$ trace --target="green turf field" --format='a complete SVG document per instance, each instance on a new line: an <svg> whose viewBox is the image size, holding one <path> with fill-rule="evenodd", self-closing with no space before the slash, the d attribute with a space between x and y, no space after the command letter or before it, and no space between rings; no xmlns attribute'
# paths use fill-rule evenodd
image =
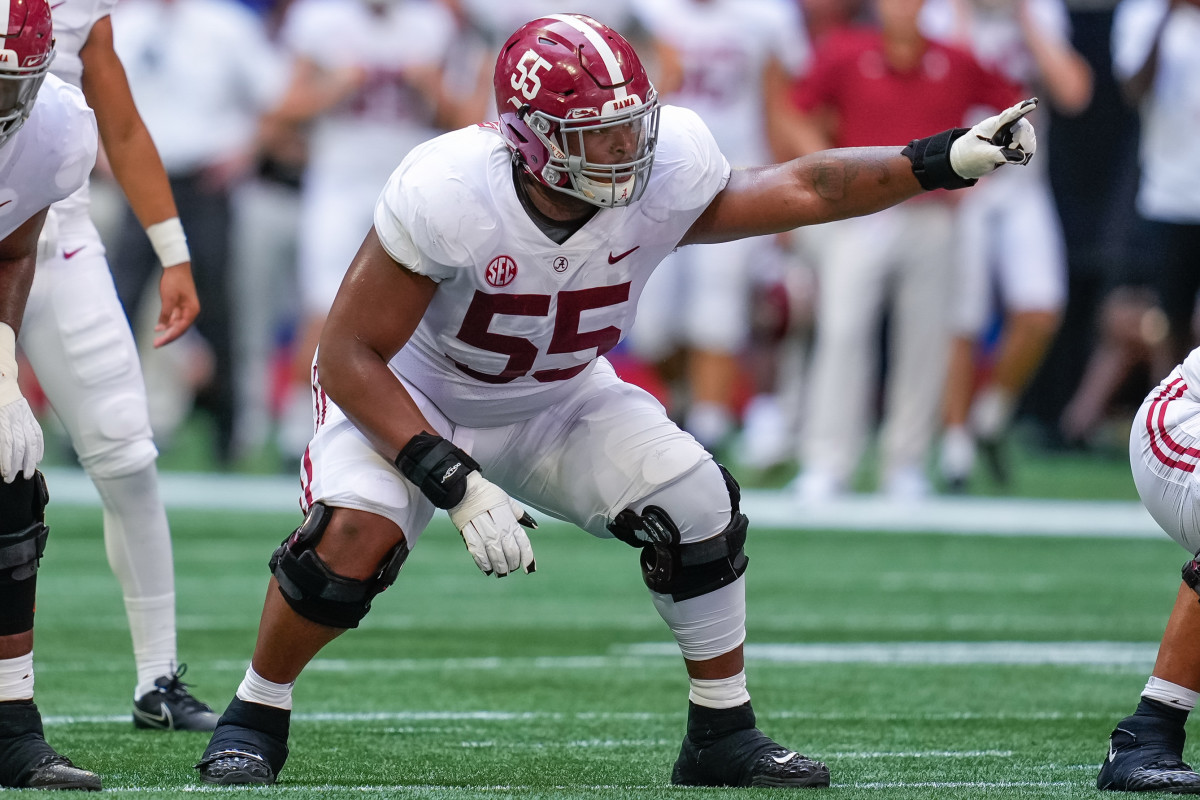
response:
<svg viewBox="0 0 1200 800"><path fill-rule="evenodd" d="M775 796L779 790L672 790L667 780L684 728L687 685L682 665L641 584L633 549L550 524L533 534L538 573L497 580L480 576L448 522L438 521L364 623L325 650L298 682L289 761L276 788L217 789L200 785L192 768L208 736L134 731L128 717L134 670L118 587L105 562L98 509L51 504L52 535L39 579L37 695L51 741L80 764L102 773L108 794L144 798L205 794L337 798L617 798ZM1113 723L1133 710L1176 589L1183 554L1170 540L1011 537L765 530L751 527L748 675L761 728L784 744L828 761L837 798L1100 797L1093 780ZM251 653L271 550L297 521L293 515L171 511L177 561L180 652L195 692L220 710L232 695Z"/></svg>

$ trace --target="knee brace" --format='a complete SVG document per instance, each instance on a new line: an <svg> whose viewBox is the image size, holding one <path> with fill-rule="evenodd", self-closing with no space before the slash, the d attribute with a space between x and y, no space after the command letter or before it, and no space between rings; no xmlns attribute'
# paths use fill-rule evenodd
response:
<svg viewBox="0 0 1200 800"><path fill-rule="evenodd" d="M18 475L12 483L0 483L0 608L5 610L0 616L0 636L27 632L33 628L36 582L36 573L45 548L49 530L44 523L44 510L49 498L44 476L38 471L29 480Z"/></svg>
<svg viewBox="0 0 1200 800"><path fill-rule="evenodd" d="M334 573L315 551L331 518L331 510L323 504L314 502L304 522L280 546L272 555L269 566L287 603L299 615L313 622L337 628L355 628L370 609L372 599L394 582L409 552L405 542L398 543L383 560L377 572L369 578L363 580L345 577Z"/></svg>
<svg viewBox="0 0 1200 800"><path fill-rule="evenodd" d="M1197 557L1184 564L1182 570L1182 581L1200 596L1200 553Z"/></svg>
<svg viewBox="0 0 1200 800"><path fill-rule="evenodd" d="M738 579L746 570L748 563L744 548L748 527L748 518L740 512L740 488L729 472L721 466L732 507L730 524L717 535L701 542L682 544L677 526L665 510L655 505L646 506L640 515L630 509L620 512L608 528L616 538L641 550L640 562L644 581L651 591L669 595L678 602L712 592Z"/></svg>

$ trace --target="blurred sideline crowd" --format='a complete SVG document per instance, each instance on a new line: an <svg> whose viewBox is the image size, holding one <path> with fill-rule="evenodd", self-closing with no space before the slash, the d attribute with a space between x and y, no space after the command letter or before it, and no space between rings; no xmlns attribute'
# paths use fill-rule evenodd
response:
<svg viewBox="0 0 1200 800"><path fill-rule="evenodd" d="M185 425L203 419L214 466L237 470L258 458L293 471L312 433L311 366L320 328L344 272L370 226L377 194L409 148L435 134L492 118L492 68L498 44L527 19L563 11L587 13L627 35L645 56L663 101L697 109L734 166L786 160L829 147L902 144L939 126L928 121L952 113L964 128L1026 96L1037 96L1038 154L1027 170L1009 170L966 192L937 192L878 214L762 239L681 249L663 264L643 295L637 326L610 358L623 376L650 389L698 441L743 473L797 472L788 489L807 502L833 498L865 485L902 500L968 490L984 471L1003 486L1015 421L1043 447L1088 447L1117 419L1128 419L1147 391L1198 343L1195 311L1200 265L1200 0L578 0L120 0L112 15L115 48L167 170L188 240L202 311L194 330L166 348L152 348L159 262L101 159L93 184L93 208L122 303L138 335L157 445L168 453Z"/></svg>

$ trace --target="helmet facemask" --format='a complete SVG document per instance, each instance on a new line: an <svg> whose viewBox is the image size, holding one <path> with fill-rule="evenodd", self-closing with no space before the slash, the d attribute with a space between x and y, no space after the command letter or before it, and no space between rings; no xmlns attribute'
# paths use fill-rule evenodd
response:
<svg viewBox="0 0 1200 800"><path fill-rule="evenodd" d="M652 91L645 103L632 96L633 104L617 112L606 107L598 116L593 110L572 109L572 118L558 118L540 111L531 112L525 117L526 125L547 149L547 162L538 176L547 186L602 208L625 206L642 196L652 167L658 132L659 108L656 95Z"/></svg>

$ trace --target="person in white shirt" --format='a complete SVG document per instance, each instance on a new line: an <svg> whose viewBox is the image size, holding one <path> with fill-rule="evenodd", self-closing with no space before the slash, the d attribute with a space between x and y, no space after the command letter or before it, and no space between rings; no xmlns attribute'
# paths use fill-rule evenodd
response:
<svg viewBox="0 0 1200 800"><path fill-rule="evenodd" d="M79 90L48 74L55 50L48 0L0 0L0 23L3 33L3 57L0 61L0 510L0 788L101 789L99 775L79 768L47 743L34 697L33 643L37 574L49 533L44 512L48 497L45 479L36 469L44 450L42 431L19 387L16 345L40 247L39 234L47 232L46 243L52 242L55 228L50 207L84 185L97 155L97 122Z"/></svg>
<svg viewBox="0 0 1200 800"><path fill-rule="evenodd" d="M963 198L957 209L957 278L951 321L954 333L947 376L939 467L946 489L958 493L966 489L974 467L976 446L982 448L986 466L1002 485L1009 481L1008 459L1002 444L1021 396L1053 340L1066 299L1066 252L1058 214L1051 191L1045 158L1028 170L1011 170ZM1086 110L1092 96L1091 68L1071 44L1069 18L1063 0L928 0L922 10L921 25L929 36L968 48L981 64L1045 99L1058 113L1073 116ZM991 368L979 382L977 350L997 304L1004 317ZM982 109L975 118L995 112Z"/></svg>
<svg viewBox="0 0 1200 800"><path fill-rule="evenodd" d="M635 15L656 42L664 101L696 111L708 126L726 158L737 167L767 162L770 115L785 105L788 87L807 59L808 43L796 7L785 0L653 0L635 5ZM737 423L736 394L743 371L742 361L750 338L751 296L756 275L771 258L772 240L755 238L678 251L663 261L641 297L638 321L630 335L631 350L639 359L651 364L664 362L681 348L686 355L683 427L712 452L726 444Z"/></svg>
<svg viewBox="0 0 1200 800"><path fill-rule="evenodd" d="M830 785L827 766L768 739L756 726L743 664L747 519L740 511L738 484L648 393L619 379L605 358L632 327L640 294L654 268L678 246L728 241L879 210L939 186L962 186L1008 162L1024 162L1035 146L1027 100L970 131L946 132L900 146L824 152L781 165L733 170L697 113L660 105L646 71L627 39L588 16L555 13L523 25L500 48L494 80L499 120L445 134L414 149L391 176L376 206L374 222L340 286L321 338L313 378L316 430L300 468L305 520L276 551L254 658L197 766L204 781L219 784L273 784L286 762L293 683L313 655L364 617L377 594L391 584L437 509L446 509L481 572L499 576L535 570L526 506L635 547L652 602L677 639L689 678L689 722L670 780L676 785L805 787ZM1001 130L1013 133L1008 145L990 143Z"/></svg>
<svg viewBox="0 0 1200 800"><path fill-rule="evenodd" d="M86 185L53 207L57 225L57 242L39 262L19 341L54 411L69 434L80 463L96 486L104 507L104 537L108 561L121 584L130 630L137 678L133 691L133 722L139 728L212 730L217 718L211 709L193 697L178 677L184 670L177 660L174 576L169 524L158 489L157 454L150 425L146 389L134 339L114 285L101 238L89 214L90 188ZM159 285L161 302L155 345L166 345L185 333L201 309L191 274L190 255L168 180L154 145L132 99L121 62L113 50L111 12L116 0L73 0L55 7L54 22L57 55L51 73L82 89L95 113L108 161L163 264Z"/></svg>

